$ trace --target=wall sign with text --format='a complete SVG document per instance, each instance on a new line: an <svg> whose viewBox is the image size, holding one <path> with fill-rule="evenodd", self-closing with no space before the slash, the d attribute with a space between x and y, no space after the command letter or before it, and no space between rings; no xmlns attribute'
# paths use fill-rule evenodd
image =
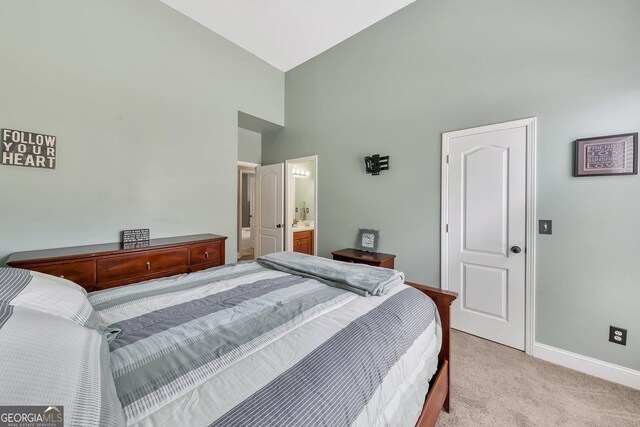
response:
<svg viewBox="0 0 640 427"><path fill-rule="evenodd" d="M56 137L54 136L35 133L31 132L8 129L1 129L0 132L1 145L0 149L1 155L0 163L4 165L9 165L51 169L55 169L56 163Z"/></svg>
<svg viewBox="0 0 640 427"><path fill-rule="evenodd" d="M630 175L637 175L638 171L638 133L625 134L579 139L575 141L574 176Z"/></svg>
<svg viewBox="0 0 640 427"><path fill-rule="evenodd" d="M150 229L132 229L128 230L122 230L122 243L131 243L138 242L149 241L150 237Z"/></svg>

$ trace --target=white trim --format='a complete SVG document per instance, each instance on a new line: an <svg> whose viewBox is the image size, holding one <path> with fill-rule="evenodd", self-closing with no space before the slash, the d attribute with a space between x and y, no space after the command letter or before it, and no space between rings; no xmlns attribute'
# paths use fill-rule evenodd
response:
<svg viewBox="0 0 640 427"><path fill-rule="evenodd" d="M285 172L284 209L284 234L284 251L292 251L293 244L292 221L290 212L290 208L294 202L295 186L295 181L292 175L292 162L289 160L285 160L285 166L284 168Z"/></svg>
<svg viewBox="0 0 640 427"><path fill-rule="evenodd" d="M255 163L243 161L238 161L238 166L247 167L252 167L254 168L262 165Z"/></svg>
<svg viewBox="0 0 640 427"><path fill-rule="evenodd" d="M534 342L532 355L537 358L575 370L600 378L640 390L640 371L635 370L575 353L536 342Z"/></svg>
<svg viewBox="0 0 640 427"><path fill-rule="evenodd" d="M532 354L535 341L535 330L536 278L535 274L536 270L536 252L537 212L536 208L537 194L536 186L537 182L536 166L537 150L537 118L533 117L525 120L529 122L527 126L527 187L526 202L527 206L526 213L526 242L525 257L526 261L525 278L525 350L527 354Z"/></svg>
<svg viewBox="0 0 640 427"><path fill-rule="evenodd" d="M298 158L285 160L285 240L285 245L284 247L286 251L291 251L293 246L293 231L291 227L292 219L290 216L290 207L293 202L292 200L293 194L291 194L289 181L294 179L292 172L291 165L299 163L305 163L310 161L314 161L314 231L313 235L314 249L314 255L318 256L317 246L318 248L318 181L318 156L316 155Z"/></svg>
<svg viewBox="0 0 640 427"><path fill-rule="evenodd" d="M534 346L535 334L535 276L536 208L536 169L537 117L529 118L468 129L442 133L442 173L441 180L442 184L441 191L441 289L449 290L448 277L448 235L446 231L448 220L448 167L449 143L451 138L474 134L525 127L527 131L527 166L526 177L527 181L526 196L526 239L525 254L526 258L525 271L525 350L527 354L532 354Z"/></svg>
<svg viewBox="0 0 640 427"><path fill-rule="evenodd" d="M441 172L441 250L440 255L441 265L440 269L441 277L440 287L445 290L449 290L448 277L448 232L447 228L448 222L448 188L449 164L448 160L449 154L449 137L447 133L442 133L442 149Z"/></svg>

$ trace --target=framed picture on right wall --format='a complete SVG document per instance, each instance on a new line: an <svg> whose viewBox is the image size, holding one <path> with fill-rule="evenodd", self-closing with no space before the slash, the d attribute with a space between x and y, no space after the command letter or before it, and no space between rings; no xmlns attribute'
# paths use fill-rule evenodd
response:
<svg viewBox="0 0 640 427"><path fill-rule="evenodd" d="M629 133L625 134L579 139L575 141L574 176L578 177L589 176L618 175L638 175L638 133Z"/></svg>

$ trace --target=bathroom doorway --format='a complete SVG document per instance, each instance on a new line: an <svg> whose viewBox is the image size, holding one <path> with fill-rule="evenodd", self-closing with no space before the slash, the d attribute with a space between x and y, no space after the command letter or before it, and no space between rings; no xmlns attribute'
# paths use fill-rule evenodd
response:
<svg viewBox="0 0 640 427"><path fill-rule="evenodd" d="M317 190L318 174L317 168L318 160L317 156L310 156L285 161L285 170L286 175L285 184L285 222L286 226L285 250L313 255L317 255L318 222L317 217Z"/></svg>

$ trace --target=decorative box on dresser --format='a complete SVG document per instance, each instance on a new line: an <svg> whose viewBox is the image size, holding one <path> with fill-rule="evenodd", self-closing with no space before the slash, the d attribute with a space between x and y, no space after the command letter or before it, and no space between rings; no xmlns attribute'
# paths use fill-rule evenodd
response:
<svg viewBox="0 0 640 427"><path fill-rule="evenodd" d="M333 258L335 260L354 263L358 263L393 269L394 265L395 255L382 253L361 251L353 248L348 248L335 251L332 252Z"/></svg>
<svg viewBox="0 0 640 427"><path fill-rule="evenodd" d="M114 243L91 245L13 253L6 263L12 267L28 269L65 278L83 286L88 292L172 275L192 272L225 264L225 243L226 237L213 234L194 235L155 239L144 242L128 244Z"/></svg>

